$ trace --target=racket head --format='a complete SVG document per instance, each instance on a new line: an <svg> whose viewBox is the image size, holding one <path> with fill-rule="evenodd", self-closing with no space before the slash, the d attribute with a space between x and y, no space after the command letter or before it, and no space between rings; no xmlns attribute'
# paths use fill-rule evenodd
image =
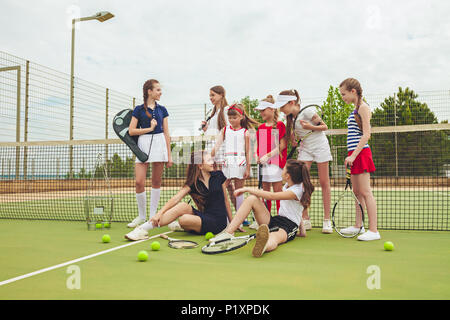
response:
<svg viewBox="0 0 450 320"><path fill-rule="evenodd" d="M220 241L216 243L210 243L206 245L202 248L202 253L209 254L216 254L228 252L235 250L244 246L248 243L251 238L249 237L241 237L239 238L234 238L222 241Z"/></svg>
<svg viewBox="0 0 450 320"><path fill-rule="evenodd" d="M341 194L336 203L334 204L332 212L332 223L333 227L338 234L345 238L353 238L359 234L364 224L364 213L363 208L361 204L356 197L352 191L348 190ZM361 222L361 226L359 229L355 229L354 232L343 232L342 230L351 226L355 226L355 222Z"/></svg>
<svg viewBox="0 0 450 320"><path fill-rule="evenodd" d="M198 247L198 243L188 240L171 240L168 244L169 247L176 249L190 249Z"/></svg>

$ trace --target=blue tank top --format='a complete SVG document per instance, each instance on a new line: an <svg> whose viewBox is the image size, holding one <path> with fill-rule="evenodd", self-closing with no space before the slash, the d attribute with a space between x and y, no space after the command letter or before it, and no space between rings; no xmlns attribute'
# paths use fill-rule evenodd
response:
<svg viewBox="0 0 450 320"><path fill-rule="evenodd" d="M363 134L362 130L359 127L355 119L355 114L356 110L354 110L350 115L347 120L348 133L347 136L347 151L351 151L355 150ZM368 143L362 148L369 148L369 147Z"/></svg>

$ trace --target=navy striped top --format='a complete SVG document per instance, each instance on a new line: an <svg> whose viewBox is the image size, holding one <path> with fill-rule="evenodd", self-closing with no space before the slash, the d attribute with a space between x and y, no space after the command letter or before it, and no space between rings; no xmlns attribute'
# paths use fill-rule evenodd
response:
<svg viewBox="0 0 450 320"><path fill-rule="evenodd" d="M351 151L355 150L363 134L363 133L359 127L355 119L355 114L353 114L357 111L355 109L350 115L347 120L348 133L347 138L347 151ZM368 143L362 148L369 148L369 147Z"/></svg>

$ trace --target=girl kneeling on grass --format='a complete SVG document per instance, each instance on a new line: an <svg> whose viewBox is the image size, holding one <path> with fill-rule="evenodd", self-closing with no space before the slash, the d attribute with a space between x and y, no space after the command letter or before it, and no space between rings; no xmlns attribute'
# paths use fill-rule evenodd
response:
<svg viewBox="0 0 450 320"><path fill-rule="evenodd" d="M282 178L286 183L283 187L283 192L272 192L251 188L242 188L235 191L236 196L247 192L251 194L242 204L227 228L209 241L216 242L223 239L233 238L234 233L250 213L253 210L255 218L259 225L256 235L255 245L252 252L252 256L259 257L264 253L275 250L279 245L295 239L297 232L300 226L300 237L306 235L302 219L302 211L310 205L311 195L314 190L314 186L310 182L309 170L306 164L297 160L289 159L282 173ZM280 207L278 216L272 216L259 197L269 200L280 200ZM279 227L278 231L269 233L269 228Z"/></svg>
<svg viewBox="0 0 450 320"><path fill-rule="evenodd" d="M134 241L148 239L148 231L154 228L168 225L171 230L187 231L199 234L205 234L208 232L217 233L224 229L227 225L228 220L232 220L231 209L227 196L226 183L226 178L221 171L214 171L214 163L209 153L201 151L191 153L191 161L187 169L186 180L184 185L178 193L173 197L162 207L158 213L147 222L125 235L125 238ZM196 209L187 203L180 201L188 194L192 197L198 209Z"/></svg>

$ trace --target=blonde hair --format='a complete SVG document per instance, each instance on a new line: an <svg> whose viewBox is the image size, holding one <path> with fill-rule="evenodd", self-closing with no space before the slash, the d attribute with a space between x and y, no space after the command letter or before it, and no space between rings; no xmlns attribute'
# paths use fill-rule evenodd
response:
<svg viewBox="0 0 450 320"><path fill-rule="evenodd" d="M292 114L286 116L286 136L290 138L292 134L293 126L294 122L294 118ZM296 96L296 98L295 103L300 106L301 102L301 100L298 91L294 89L290 89L292 90L286 90L279 93L279 95L283 95Z"/></svg>

